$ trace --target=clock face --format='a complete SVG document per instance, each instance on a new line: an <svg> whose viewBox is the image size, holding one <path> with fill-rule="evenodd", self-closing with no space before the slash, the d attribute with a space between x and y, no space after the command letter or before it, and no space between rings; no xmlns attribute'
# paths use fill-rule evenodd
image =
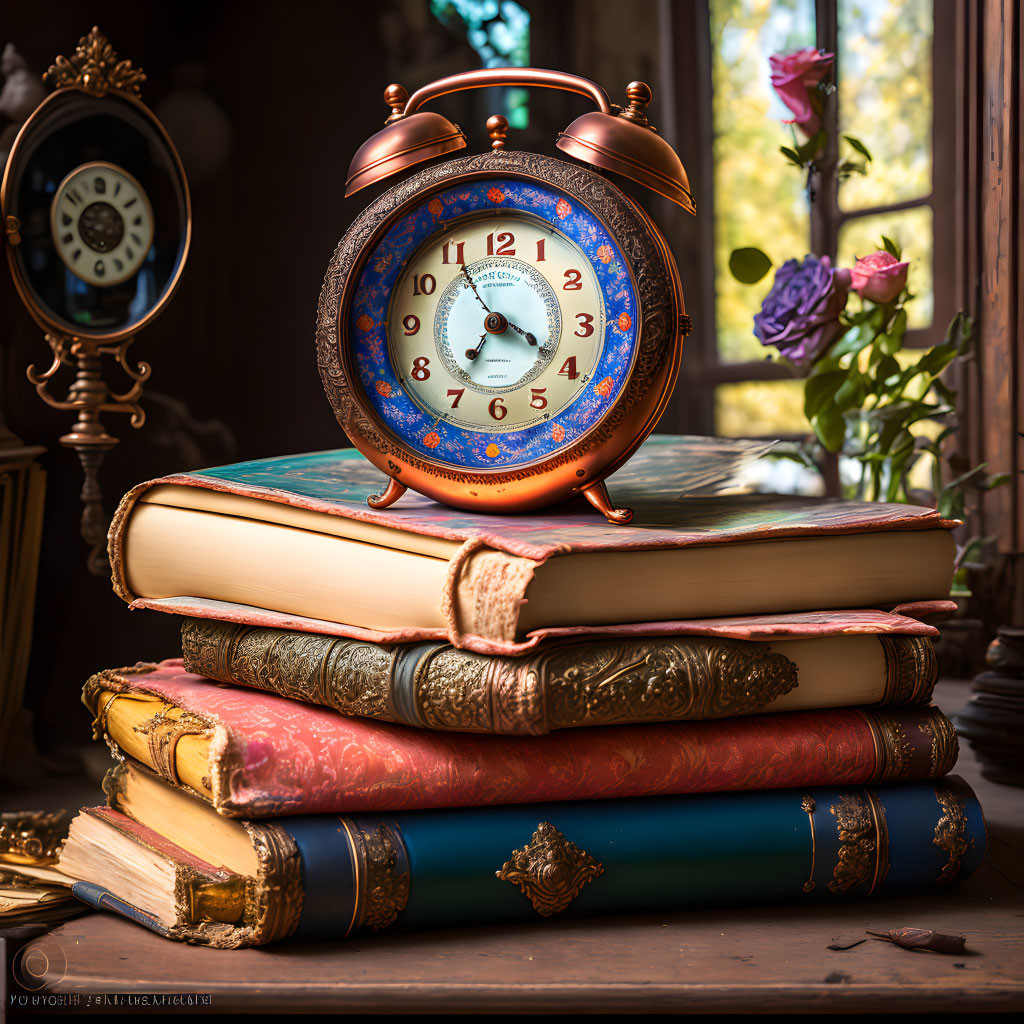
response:
<svg viewBox="0 0 1024 1024"><path fill-rule="evenodd" d="M78 167L65 177L58 188L51 205L51 229L56 250L67 269L83 282L99 287L120 284L136 274L148 256L153 242L154 224L151 203L138 181L121 168L106 162L91 162Z"/></svg>
<svg viewBox="0 0 1024 1024"><path fill-rule="evenodd" d="M639 327L635 286L623 253L600 219L577 199L535 182L495 178L468 182L439 192L398 217L373 249L362 272L350 311L350 330L359 380L369 404L392 433L420 456L459 467L479 469L519 466L546 458L572 444L603 420L623 389L634 359Z"/></svg>

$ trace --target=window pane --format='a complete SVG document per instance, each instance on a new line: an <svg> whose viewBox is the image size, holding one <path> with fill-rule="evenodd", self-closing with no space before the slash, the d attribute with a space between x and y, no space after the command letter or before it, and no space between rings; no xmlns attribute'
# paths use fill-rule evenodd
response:
<svg viewBox="0 0 1024 1024"><path fill-rule="evenodd" d="M838 0L839 29L839 112L841 133L857 137L868 147L874 159L866 176L854 175L840 183L839 198L842 209L857 209L927 196L931 192L933 0ZM841 142L842 156L855 155Z"/></svg>
<svg viewBox="0 0 1024 1024"><path fill-rule="evenodd" d="M447 28L466 40L480 57L482 66L486 68L513 66L526 67L530 65L530 13L513 0L430 0L431 13ZM503 90L505 113L513 130L528 128L528 95L525 89L512 87Z"/></svg>
<svg viewBox="0 0 1024 1024"><path fill-rule="evenodd" d="M716 317L720 357L724 362L763 358L764 350L753 334L753 319L771 283L771 277L752 287L733 280L728 268L729 254L737 247L754 246L764 250L776 265L808 251L809 217L802 175L779 154L779 146L792 144L792 130L780 123L791 116L771 88L768 55L815 45L813 0L790 0L768 3L763 0L710 0L712 47L715 189Z"/></svg>
<svg viewBox="0 0 1024 1024"><path fill-rule="evenodd" d="M716 434L724 436L745 437L788 435L809 433L811 428L803 413L803 381L795 380L751 381L718 385L716 389L715 400Z"/></svg>
<svg viewBox="0 0 1024 1024"><path fill-rule="evenodd" d="M908 326L912 328L926 328L932 324L934 303L932 277L933 231L932 211L928 205L910 209L856 218L844 224L840 232L838 246L838 266L851 267L857 258L867 255L881 247L883 234L894 240L901 247L903 259L909 262L908 285L915 297L907 306ZM854 308L858 300L851 297L850 308Z"/></svg>

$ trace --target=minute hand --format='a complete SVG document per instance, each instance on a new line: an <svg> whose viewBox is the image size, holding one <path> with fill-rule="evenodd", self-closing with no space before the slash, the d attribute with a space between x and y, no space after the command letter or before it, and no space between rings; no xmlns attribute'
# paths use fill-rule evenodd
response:
<svg viewBox="0 0 1024 1024"><path fill-rule="evenodd" d="M489 308L481 297L464 263L461 268L461 271L477 299L487 313L491 312Z"/></svg>

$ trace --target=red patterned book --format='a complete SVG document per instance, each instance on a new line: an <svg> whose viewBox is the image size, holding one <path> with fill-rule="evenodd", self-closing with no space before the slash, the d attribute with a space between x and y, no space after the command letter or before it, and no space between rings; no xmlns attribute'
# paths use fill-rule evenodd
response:
<svg viewBox="0 0 1024 1024"><path fill-rule="evenodd" d="M655 436L609 481L615 504L632 506L636 516L628 526L609 526L581 499L540 515L492 516L453 511L410 492L383 513L364 503L384 479L352 449L237 464L143 483L126 495L111 524L110 547L115 591L133 606L277 628L346 636L381 643L439 639L486 654L520 654L555 629L584 632L605 626L628 632L631 625L709 617L893 605L948 598L955 552L949 526L935 511L907 505L837 502L767 495L680 496L682 470L713 460L713 439Z"/></svg>
<svg viewBox="0 0 1024 1024"><path fill-rule="evenodd" d="M229 817L468 806L805 786L858 784L937 777L951 770L957 755L956 733L936 708L837 709L760 715L710 721L610 726L568 730L543 736L483 736L437 732L354 717L254 690L217 684L185 671L180 660L155 664L102 672L87 681L83 699L96 717L96 732L121 752L151 767L165 780L194 792Z"/></svg>

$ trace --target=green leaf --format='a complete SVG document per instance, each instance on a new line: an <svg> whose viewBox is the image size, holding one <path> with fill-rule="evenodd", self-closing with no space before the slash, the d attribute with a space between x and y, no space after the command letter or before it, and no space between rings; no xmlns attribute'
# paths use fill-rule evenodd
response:
<svg viewBox="0 0 1024 1024"><path fill-rule="evenodd" d="M938 503L938 512L944 519L962 519L964 514L964 492L947 487L940 495Z"/></svg>
<svg viewBox="0 0 1024 1024"><path fill-rule="evenodd" d="M904 473L904 468L908 459L911 449L907 449L904 454L891 460L889 470L890 474L886 494L886 501L894 502L899 500L901 487L903 483Z"/></svg>
<svg viewBox="0 0 1024 1024"><path fill-rule="evenodd" d="M773 265L771 260L762 250L752 247L733 249L729 261L729 269L735 279L745 284L754 284L763 279Z"/></svg>
<svg viewBox="0 0 1024 1024"><path fill-rule="evenodd" d="M1002 473L993 475L986 480L982 486L984 490L988 491L1007 484L1011 479L1010 473Z"/></svg>
<svg viewBox="0 0 1024 1024"><path fill-rule="evenodd" d="M936 377L958 354L957 346L950 342L944 342L935 346L926 352L918 362L914 368L917 373L926 372Z"/></svg>
<svg viewBox="0 0 1024 1024"><path fill-rule="evenodd" d="M956 346L958 356L968 353L973 335L974 319L966 313L958 312L954 317L946 333L945 341Z"/></svg>
<svg viewBox="0 0 1024 1024"><path fill-rule="evenodd" d="M965 567L957 570L954 576L950 592L951 598L968 598L972 596L972 592L969 587L968 573Z"/></svg>
<svg viewBox="0 0 1024 1024"><path fill-rule="evenodd" d="M797 154L801 161L801 165L805 165L813 161L817 154L823 150L827 144L828 136L827 132L821 130L797 148Z"/></svg>
<svg viewBox="0 0 1024 1024"><path fill-rule="evenodd" d="M842 314L842 318L851 325L858 325L869 319L874 311L874 307L867 307L852 313L847 310Z"/></svg>
<svg viewBox="0 0 1024 1024"><path fill-rule="evenodd" d="M985 473L988 463L984 462L951 480L943 489L943 493L955 491L962 491L964 487L974 485L980 485L981 481L985 479Z"/></svg>
<svg viewBox="0 0 1024 1024"><path fill-rule="evenodd" d="M897 335L886 333L879 335L878 346L881 352L888 356L892 356L902 348L902 335Z"/></svg>
<svg viewBox="0 0 1024 1024"><path fill-rule="evenodd" d="M806 418L811 419L817 415L824 405L832 401L836 393L847 379L848 371L844 370L835 370L813 374L807 379L805 386L804 411Z"/></svg>
<svg viewBox="0 0 1024 1024"><path fill-rule="evenodd" d="M792 148L784 146L780 146L780 152L791 162L803 169L804 163L796 150Z"/></svg>
<svg viewBox="0 0 1024 1024"><path fill-rule="evenodd" d="M956 390L950 387L939 379L932 380L932 386L944 403L955 407L957 395Z"/></svg>
<svg viewBox="0 0 1024 1024"><path fill-rule="evenodd" d="M868 326L863 324L848 331L829 348L828 357L838 359L846 355L859 353L873 341L874 331Z"/></svg>
<svg viewBox="0 0 1024 1024"><path fill-rule="evenodd" d="M901 251L898 245L891 239L883 234L882 239L883 245L886 251L887 251L899 261L901 258Z"/></svg>
<svg viewBox="0 0 1024 1024"><path fill-rule="evenodd" d="M849 161L844 161L837 167L837 172L840 177L847 177L853 174L868 175L866 164L861 162Z"/></svg>
<svg viewBox="0 0 1024 1024"><path fill-rule="evenodd" d="M842 411L860 407L863 403L867 390L862 376L858 374L851 374L838 390L835 396L836 405Z"/></svg>
<svg viewBox="0 0 1024 1024"><path fill-rule="evenodd" d="M845 437L845 420L835 403L830 401L823 406L818 414L811 419L813 428L818 439L828 451L834 453L839 452L842 448Z"/></svg>
<svg viewBox="0 0 1024 1024"><path fill-rule="evenodd" d="M884 354L877 364L875 371L875 379L884 386L889 379L900 374L900 365L891 354Z"/></svg>
<svg viewBox="0 0 1024 1024"><path fill-rule="evenodd" d="M901 347L907 326L907 314L904 308L900 307L896 312L888 331L891 336L898 337Z"/></svg>
<svg viewBox="0 0 1024 1024"><path fill-rule="evenodd" d="M843 137L849 145L866 158L869 163L873 159L871 154L867 147L857 138L850 135L844 135Z"/></svg>

